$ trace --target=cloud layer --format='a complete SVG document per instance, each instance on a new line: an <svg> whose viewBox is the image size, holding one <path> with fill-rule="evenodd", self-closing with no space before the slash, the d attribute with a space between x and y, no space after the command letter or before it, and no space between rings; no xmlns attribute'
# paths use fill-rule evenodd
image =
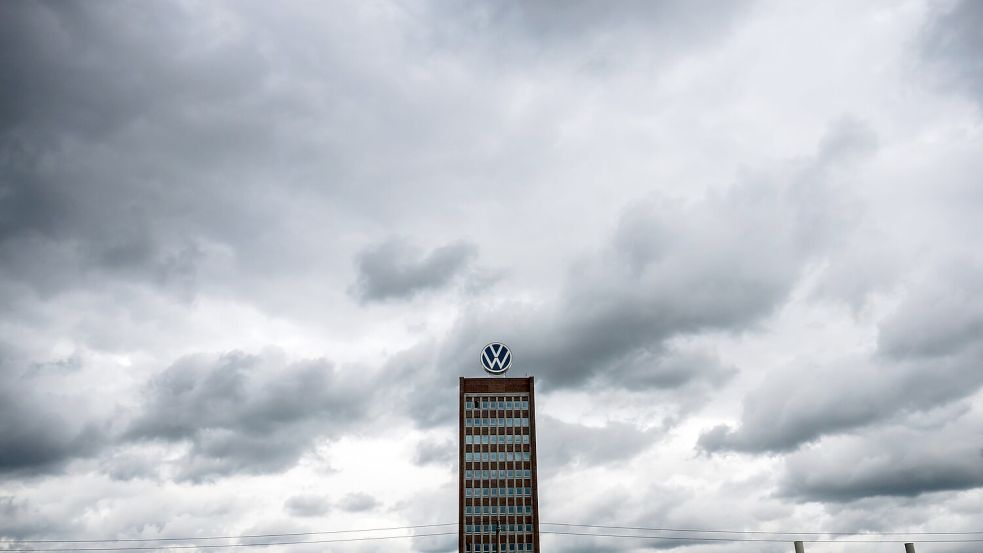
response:
<svg viewBox="0 0 983 553"><path fill-rule="evenodd" d="M183 4L6 3L0 9L0 394L0 541L279 533L443 523L456 519L457 378L481 375L476 353L489 340L505 341L516 355L512 374L537 377L542 518L555 522L788 531L977 531L983 508L981 420L983 341L980 162L980 6L970 1L788 6L778 2L505 2L481 6L422 0L409 2L266 5L258 2ZM739 550L741 545L548 536L543 547L560 551ZM352 550L452 551L454 539L347 543Z"/></svg>

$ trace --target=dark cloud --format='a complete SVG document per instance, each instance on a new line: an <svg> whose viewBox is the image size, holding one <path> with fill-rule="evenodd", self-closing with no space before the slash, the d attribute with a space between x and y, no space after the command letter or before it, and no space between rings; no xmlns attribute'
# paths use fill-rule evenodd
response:
<svg viewBox="0 0 983 553"><path fill-rule="evenodd" d="M572 264L556 302L533 306L511 301L491 310L477 308L465 312L447 343L439 349L435 370L465 375L473 371L473 354L491 335L510 344L515 352L514 372L530 371L548 388L578 387L587 383L631 389L673 389L697 383L720 383L734 372L710 354L676 349L667 345L672 338L714 331L744 331L767 316L786 299L808 262L821 258L833 238L850 226L849 205L829 181L834 174L848 171L874 145L871 131L849 117L832 123L814 157L772 174L743 175L731 188L690 203L666 200L636 202L624 211L607 250ZM426 359L413 368L421 378L432 378ZM435 415L429 407L427 419Z"/></svg>
<svg viewBox="0 0 983 553"><path fill-rule="evenodd" d="M363 512L372 510L380 505L379 501L374 497L366 493L360 492L347 494L338 502L338 506L342 509L349 512Z"/></svg>
<svg viewBox="0 0 983 553"><path fill-rule="evenodd" d="M288 514L299 517L319 517L328 513L332 508L330 500L326 496L313 494L302 494L293 496L287 499L283 505Z"/></svg>
<svg viewBox="0 0 983 553"><path fill-rule="evenodd" d="M11 496L0 496L0 539L7 539L11 540L26 539L41 535L49 536L65 529L64 525L57 524L42 513L33 505L26 500Z"/></svg>
<svg viewBox="0 0 983 553"><path fill-rule="evenodd" d="M92 455L107 443L107 424L91 417L83 399L76 395L53 388L44 393L42 389L49 381L44 379L44 373L54 371L51 375L56 379L63 376L64 366L74 370L79 363L77 359L59 360L47 363L30 362L12 348L0 346L0 443L5 444L0 450L0 475L9 476L36 474L60 470L71 460Z"/></svg>
<svg viewBox="0 0 983 553"><path fill-rule="evenodd" d="M413 460L415 464L422 465L434 464L439 465L447 465L456 462L457 447L455 441L439 441L427 439L417 444L416 451Z"/></svg>
<svg viewBox="0 0 983 553"><path fill-rule="evenodd" d="M918 428L914 425L874 429L856 436L847 436L825 440L815 446L798 451L786 458L786 470L781 483L782 494L811 501L834 502L852 501L869 497L888 496L912 497L927 493L978 488L983 487L983 438L979 434L980 416L969 415L928 428Z"/></svg>
<svg viewBox="0 0 983 553"><path fill-rule="evenodd" d="M206 26L201 19L176 6L134 9L122 5L112 9L72 1L57 3L16 2L3 6L0 78L8 84L0 94L0 243L1 275L27 282L46 295L65 289L94 286L107 277L147 282L186 297L194 293L202 243L237 244L242 237L251 240L255 223L239 225L218 206L242 214L243 202L218 190L198 191L202 176L221 162L221 151L241 153L266 140L270 129L246 128L263 118L225 119L215 113L256 96L252 81L265 71L255 48L219 40L204 48ZM195 54L161 45L179 43L203 46ZM144 32L130 32L128 24L140 21ZM43 255L49 265L40 266L30 258ZM169 154L182 163L163 162Z"/></svg>
<svg viewBox="0 0 983 553"><path fill-rule="evenodd" d="M612 421L603 426L594 427L564 422L549 416L540 415L537 417L538 453L541 464L551 470L562 470L569 466L574 468L595 467L611 463L630 460L658 441L661 433L660 429L642 430L628 423Z"/></svg>
<svg viewBox="0 0 983 553"><path fill-rule="evenodd" d="M951 8L941 13L929 24L923 37L923 49L927 59L941 66L941 79L945 84L968 94L978 102L983 104L983 66L979 61L983 51L983 34L980 30L983 26L983 5L973 0L961 0L954 3Z"/></svg>
<svg viewBox="0 0 983 553"><path fill-rule="evenodd" d="M443 288L461 275L478 254L475 245L464 243L454 243L439 247L424 255L421 251L402 240L393 239L363 250L356 258L357 280L351 291L361 302L367 302L409 298L421 292Z"/></svg>
<svg viewBox="0 0 983 553"><path fill-rule="evenodd" d="M333 437L364 422L370 403L370 383L343 376L330 362L319 359L286 364L276 355L247 355L240 352L217 356L200 354L181 358L151 381L145 392L145 405L126 432L127 439L159 440L190 443L190 450L179 469L179 478L197 479L234 474L278 471L292 466L317 437Z"/></svg>
<svg viewBox="0 0 983 553"><path fill-rule="evenodd" d="M699 446L706 451L732 450L752 452L793 450L826 434L848 431L903 412L931 409L972 394L983 384L983 374L979 370L979 361L983 356L983 302L979 301L983 271L969 264L957 264L933 272L909 292L897 310L880 324L878 354L870 358L857 358L826 366L803 365L772 376L745 398L740 427L720 425L704 433L699 440Z"/></svg>
<svg viewBox="0 0 983 553"><path fill-rule="evenodd" d="M612 5L593 0L579 0L572 2L549 1L530 3L512 0L488 5L460 5L444 2L435 3L443 12L452 14L451 21L459 32L493 43L506 52L516 56L559 57L573 49L585 48L588 52L582 61L596 68L617 62L617 55L644 46L668 57L670 53L678 57L726 35L748 3L741 1L722 6L711 2L664 0L654 2L630 1Z"/></svg>

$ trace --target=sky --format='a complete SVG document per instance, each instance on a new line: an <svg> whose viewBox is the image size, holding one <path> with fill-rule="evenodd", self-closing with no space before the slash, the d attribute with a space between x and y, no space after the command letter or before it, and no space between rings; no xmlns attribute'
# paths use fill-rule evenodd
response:
<svg viewBox="0 0 983 553"><path fill-rule="evenodd" d="M714 1L286 2L8 2L0 5L0 549L31 540L263 534L456 522L458 377L481 377L478 352L489 341L505 341L515 354L510 376L535 376L542 522L802 532L983 531L983 2L942 0L847 2ZM749 545L543 535L543 549L560 553L678 551L736 553ZM455 535L401 540L269 548L274 552L452 552ZM820 543L806 548L818 552L900 551L899 544ZM919 553L979 551L978 544L919 543ZM755 543L754 552L790 551L789 543Z"/></svg>

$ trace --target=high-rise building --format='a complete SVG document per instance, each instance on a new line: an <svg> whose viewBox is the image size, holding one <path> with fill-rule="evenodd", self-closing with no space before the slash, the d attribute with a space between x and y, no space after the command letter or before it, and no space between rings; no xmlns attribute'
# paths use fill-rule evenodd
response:
<svg viewBox="0 0 983 553"><path fill-rule="evenodd" d="M533 378L462 378L460 382L459 417L459 549L460 553L489 552L539 551L539 529L534 382Z"/></svg>

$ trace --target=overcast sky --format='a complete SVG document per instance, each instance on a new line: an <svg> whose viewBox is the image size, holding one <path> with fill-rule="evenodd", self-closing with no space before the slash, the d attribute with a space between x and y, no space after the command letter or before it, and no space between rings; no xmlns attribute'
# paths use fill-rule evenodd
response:
<svg viewBox="0 0 983 553"><path fill-rule="evenodd" d="M541 518L548 522L784 531L983 531L983 2L560 1L226 2L0 2L0 540L276 533L456 522L456 396L459 376L481 376L477 352L488 341L504 340L514 351L512 375L537 377ZM543 536L543 550L558 552L676 550L736 553L748 545ZM283 549L277 553L454 551L456 536ZM815 544L810 552L900 551L900 545ZM919 544L919 553L979 551L978 545ZM791 551L790 544L757 543L754 551Z"/></svg>

